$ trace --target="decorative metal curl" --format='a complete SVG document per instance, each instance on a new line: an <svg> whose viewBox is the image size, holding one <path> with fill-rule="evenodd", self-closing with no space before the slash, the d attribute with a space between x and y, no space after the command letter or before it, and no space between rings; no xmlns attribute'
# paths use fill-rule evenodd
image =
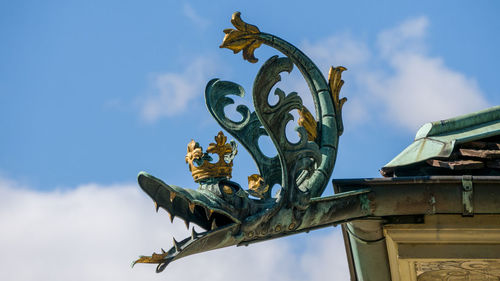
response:
<svg viewBox="0 0 500 281"><path fill-rule="evenodd" d="M264 178L266 183L271 186L275 184L282 185L281 172L281 165L278 156L270 158L263 153L258 144L259 138L268 135L258 118L255 112L251 112L245 105L238 105L236 109L242 116L242 120L236 122L227 117L225 113L224 108L229 105L234 104L234 100L227 95L233 95L243 97L245 93L244 89L239 85L235 83L227 81L221 81L217 79L213 79L208 84L205 91L206 103L209 111L214 117L218 123L244 146L253 158L258 168L260 175ZM271 190L263 194L263 198L270 198L271 194Z"/></svg>

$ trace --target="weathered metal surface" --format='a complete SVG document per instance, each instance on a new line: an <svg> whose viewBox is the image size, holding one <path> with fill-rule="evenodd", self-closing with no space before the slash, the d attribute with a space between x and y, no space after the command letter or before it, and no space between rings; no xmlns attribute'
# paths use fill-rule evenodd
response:
<svg viewBox="0 0 500 281"><path fill-rule="evenodd" d="M255 62L254 50L263 44L270 46L283 53L286 57L273 56L264 63L257 74L252 91L254 112L242 104L236 107L242 118L239 122L227 117L224 111L226 106L234 103L231 95L242 97L245 90L236 83L214 79L208 83L205 93L207 108L220 125L247 149L257 164L260 174L249 176L249 190L243 189L238 183L230 181L231 161L236 152L236 144L228 144L221 132L205 154L194 140L188 147L187 161L199 188L195 190L170 185L142 171L138 177L139 185L154 201L156 209L163 208L168 212L172 220L176 217L183 219L188 227L192 222L206 230L200 234L193 231L189 237L179 241L174 240L173 245L168 251L140 257L135 263L157 263L157 272L162 271L170 262L190 255L233 245L245 245L364 218L376 218L433 214L483 214L500 213L500 177L471 177L470 183L474 190L460 177L421 177L374 179L339 180L333 182L338 193L333 196L321 197L331 175L336 159L338 140L343 130L341 111L345 98L338 98L343 82L340 76L345 67L331 68L327 82L313 62L297 48L280 38L260 31L257 27L243 22L237 12L230 20L236 29L226 29L222 47L238 52L242 51L244 60ZM417 134L418 140L387 166L390 169L399 165L408 165L437 156L450 156L456 144L469 142L500 133L500 106L492 110L478 113L479 117L467 116L424 126ZM280 73L293 71L294 66L298 68L309 87L315 106L315 115L306 113L301 98L294 92L287 94L275 86L280 80ZM291 144L286 135L286 125L293 120L292 110L302 111L303 118L297 129L301 139ZM265 156L258 144L259 137L269 136L279 154L272 158ZM279 101L274 106L268 103L272 88ZM273 198L269 186L279 185L279 192ZM219 154L219 163L211 163L210 153Z"/></svg>
<svg viewBox="0 0 500 281"><path fill-rule="evenodd" d="M430 159L440 159L449 158L457 145L490 137L500 135L500 105L489 109L446 120L429 123L422 126L416 134L415 141L392 160L382 168L382 174L390 176L393 171L398 168L417 164Z"/></svg>
<svg viewBox="0 0 500 281"><path fill-rule="evenodd" d="M260 174L270 186L281 183L281 164L278 156L270 158L265 155L259 147L258 142L259 138L268 135L266 131L262 126L255 112L251 112L245 105L238 105L237 110L242 116L242 121L233 121L225 115L224 108L229 105L234 104L234 100L228 96L232 95L242 97L245 93L244 89L236 83L214 79L209 82L206 87L205 96L208 110L219 124L228 132L240 142L253 158L256 164ZM270 197L269 193L266 197Z"/></svg>
<svg viewBox="0 0 500 281"><path fill-rule="evenodd" d="M236 53L243 50L243 58L253 63L257 61L253 51L263 44L270 46L283 53L286 57L273 56L262 65L255 79L252 94L255 112L240 104L236 108L243 118L239 122L227 117L224 110L227 105L234 104L231 95L243 97L244 89L236 83L214 79L208 83L205 93L208 110L222 127L239 141L249 152L257 164L259 175L249 176L249 190L244 190L239 184L229 180L232 163L236 150L236 144L226 144L226 137L221 132L216 138L216 143L211 144L205 154L194 140L189 144L186 159L194 178L200 185L197 191L169 185L144 172L139 174L139 185L154 201L157 209L164 208L172 217L181 217L188 227L191 222L205 229L202 233L193 233L190 237L177 242L167 251L139 258L135 263L157 263L157 272L162 271L170 262L189 255L232 245L242 245L311 230L370 215L369 190L359 190L324 198L316 198L323 193L332 172L336 158L338 139L343 129L341 114L342 105L347 100L338 96L343 83L341 76L344 67L331 68L328 83L315 64L303 53L291 44L276 36L262 32L255 26L243 22L239 13L234 13L231 21L236 29L226 29L221 48L228 48ZM298 68L309 87L315 106L315 117L305 108L299 95L294 92L288 94L275 86L280 80L280 73L293 71L294 66ZM302 116L297 128L300 138L298 142L291 144L286 135L286 125L293 120L292 110L298 110ZM258 145L259 137L267 136L272 140L278 155L272 158L265 156ZM268 101L272 88L279 101L271 106ZM276 196L272 198L270 187L277 184L280 188ZM210 153L219 155L218 163L211 163Z"/></svg>
<svg viewBox="0 0 500 281"><path fill-rule="evenodd" d="M426 137L436 136L441 135L452 132L463 130L467 130L474 127L478 126L482 127L486 124L491 122L500 120L500 106L496 106L491 108L483 110L444 120L428 123L422 126L417 133L415 139Z"/></svg>
<svg viewBox="0 0 500 281"><path fill-rule="evenodd" d="M431 176L429 177L412 177L390 178L360 179L350 179L334 180L333 183L339 192L345 192L357 190L364 188L371 190L369 197L371 210L370 214L377 217L411 215L450 214L462 214L464 209L463 202L463 176ZM500 213L500 176L471 176L471 182L474 187L474 195L471 202L474 207L473 214L485 214Z"/></svg>
<svg viewBox="0 0 500 281"><path fill-rule="evenodd" d="M186 221L195 223L201 227L210 230L200 233L194 233L189 237L175 243L169 250L158 254L154 253L151 257L144 256L138 259L135 263L158 263L157 271L161 272L170 262L186 256L211 250L236 245L247 245L253 243L309 231L338 224L355 219L373 215L370 203L370 189L355 190L332 196L310 199L306 210L290 209L285 207L278 210L274 216L270 216L264 221L261 216L267 214L261 210L272 209L274 202L254 200L252 201L242 200L230 202L227 197L219 198L210 191L210 187L214 188L214 183L204 183L199 190L184 189L166 184L154 177L142 172L139 176L139 183L141 187L154 201L157 209L161 207L174 217L178 217ZM218 184L234 184L228 181L223 181ZM194 207L189 207L192 203Z"/></svg>
<svg viewBox="0 0 500 281"><path fill-rule="evenodd" d="M346 179L333 181L336 194L343 192L365 188L371 190L370 197L371 215L368 219L377 219L383 224L398 224L418 226L431 218L457 215L461 217L474 215L474 218L464 218L465 222L493 214L500 214L500 177L484 176L433 176L431 177L414 177L367 179ZM388 272L385 266L390 263L387 259L387 249L384 240L383 247L375 243L368 243L362 240L376 241L377 230L367 233L360 231L353 232L353 227L367 220L362 219L350 222L344 225L351 225L351 231L347 231L343 225L347 255L353 281L368 280L384 281L392 279L387 277ZM444 237L444 232L432 232L427 235L431 238ZM468 248L458 248L460 252L472 248L469 242ZM487 232L482 229L480 236L488 236ZM437 246L428 251L428 253L437 251ZM462 225L454 227L454 232L464 224L462 220ZM363 238L358 240L353 235ZM404 278L394 280L410 280ZM397 265L391 264L391 268L395 265L397 270ZM368 228L363 230L369 232ZM481 252L484 259L485 254ZM434 240L433 245L437 245Z"/></svg>
<svg viewBox="0 0 500 281"><path fill-rule="evenodd" d="M462 179L462 198L463 210L462 214L465 216L473 216L474 214L473 193L473 186L472 177L470 176L463 176Z"/></svg>
<svg viewBox="0 0 500 281"><path fill-rule="evenodd" d="M500 156L500 138L497 136L485 139L481 139L481 141L468 142L456 144L448 158L434 158L404 166L390 167L391 168L384 167L381 171L382 175L389 177L408 176L431 175L458 175L462 174L479 175L500 175L500 159L496 159Z"/></svg>
<svg viewBox="0 0 500 281"><path fill-rule="evenodd" d="M354 271L351 276L355 277L354 281L384 281L391 280L391 275L386 247L386 243L382 225L385 222L381 219L365 219L351 222L345 224L344 228L348 234L347 239L349 242L349 251L353 253L350 265Z"/></svg>

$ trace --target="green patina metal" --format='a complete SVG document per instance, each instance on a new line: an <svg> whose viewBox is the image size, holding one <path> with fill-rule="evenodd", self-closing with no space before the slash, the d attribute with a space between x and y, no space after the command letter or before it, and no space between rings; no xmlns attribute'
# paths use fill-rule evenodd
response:
<svg viewBox="0 0 500 281"><path fill-rule="evenodd" d="M444 214L461 214L465 216L493 213L500 209L500 204L496 198L500 176L448 176L396 177L377 179L355 179L333 180L335 196L321 197L334 168L339 138L343 130L341 111L345 98L339 100L339 92L343 82L340 77L343 67L331 68L327 81L316 66L305 54L289 43L273 35L261 32L257 27L243 22L239 13L234 13L231 21L236 29L225 29L226 35L221 46L243 54L243 58L253 63L258 60L254 57L254 50L263 44L282 52L286 57L273 56L262 65L255 79L252 91L254 111L241 104L235 108L242 115L238 122L225 115L225 108L235 103L233 97L244 97L245 90L236 83L214 79L208 82L205 92L206 103L209 111L218 123L247 149L255 161L260 174L249 176L249 190L243 189L240 184L229 180L233 161L237 151L235 142L226 143L226 137L220 132L204 154L198 143L191 141L186 158L194 179L200 185L196 191L168 184L142 171L138 177L139 186L153 199L157 210L163 207L170 215L171 222L176 217L183 219L188 227L192 222L206 230L200 234L193 229L190 236L180 241L174 239L172 248L147 256L141 256L135 263L157 263L156 271L161 272L173 261L194 254L230 246L240 246L353 221L347 228L358 280L388 280L390 276L389 263L381 225L394 217L410 218L413 223L421 222L423 215ZM429 159L448 158L458 144L500 135L500 106L452 119L426 124L419 130L413 143L383 168L387 170L409 166ZM298 68L309 87L315 106L315 118L306 110L297 92L287 93L274 86L280 81L280 73L292 71L294 67ZM286 125L293 120L291 110L298 110L301 117L298 122L299 141L291 144L286 135ZM277 151L277 157L266 157L257 143L261 137L270 137ZM279 101L272 106L267 102L273 88ZM273 197L269 186L279 185L279 192ZM217 163L211 163L214 152L220 157Z"/></svg>
<svg viewBox="0 0 500 281"><path fill-rule="evenodd" d="M360 198L361 205L361 209L366 215L371 214L371 210L370 208L371 202L366 194L363 194Z"/></svg>
<svg viewBox="0 0 500 281"><path fill-rule="evenodd" d="M448 158L458 144L500 135L500 105L489 109L484 110L450 119L424 124L416 134L415 141L381 169L387 171L399 167L411 165L433 158Z"/></svg>
<svg viewBox="0 0 500 281"><path fill-rule="evenodd" d="M226 138L221 131L205 154L194 140L189 144L186 158L194 178L199 185L197 191L168 184L142 171L138 177L139 186L154 200L157 210L163 207L171 216L171 220L177 217L185 220L187 228L193 222L207 231L196 233L193 228L190 237L174 242L170 250L141 257L134 263L158 263L156 271L160 272L172 261L194 254L235 245L245 245L338 224L361 218L401 215L419 215L439 212L456 213L458 209L472 210L472 204L464 205L456 200L449 202L440 199L444 190L442 186L429 192L429 185L424 192L416 189L423 186L417 182L425 179L412 178L406 181L389 180L391 185L398 184L399 193L376 187L388 180L371 180L356 182L353 188L329 197L321 197L334 168L339 138L343 130L341 109L345 99L339 99L339 92L343 82L340 78L343 67L332 68L327 81L313 62L303 53L291 44L276 36L262 32L255 26L242 22L239 13L234 13L231 21L236 29L225 29L226 35L221 46L237 52L243 51L243 58L251 62L257 61L253 53L263 43L283 53L285 57L273 56L262 65L255 79L252 91L254 111L242 104L235 107L242 117L237 122L225 115L225 108L235 103L234 97L244 97L245 91L241 86L233 82L214 79L208 82L205 92L206 103L209 111L218 123L247 149L255 161L260 174L249 177L255 183L246 190L239 184L229 180L232 167L232 159L237 152L235 143L226 144ZM426 124L419 131L414 142L383 169L409 165L438 157L448 158L457 144L500 134L500 106L491 109L452 119ZM291 72L296 66L307 83L315 105L316 118L309 114L297 92L286 93L276 86L282 72ZM298 110L302 118L297 129L301 140L292 144L286 137L286 125L293 120L292 110ZM261 137L270 137L277 151L277 157L266 157L257 143ZM273 105L268 102L272 89L279 102ZM210 153L218 153L219 159L218 163L211 163ZM279 192L273 197L269 186L279 185ZM441 178L430 182L442 184L446 178ZM457 188L456 182L462 182L453 178L452 188ZM408 198L414 200L415 204L408 204ZM479 205L474 212L482 212ZM476 184L480 193L483 187Z"/></svg>
<svg viewBox="0 0 500 281"><path fill-rule="evenodd" d="M203 233L192 232L191 236L174 244L169 250L150 256L143 256L134 263L157 263L157 272L162 271L170 262L189 255L233 245L244 245L332 225L365 216L370 214L369 189L363 189L327 197L319 197L323 192L331 175L335 162L339 137L342 133L341 108L346 99L339 99L339 92L343 82L339 77L344 67L332 68L327 81L313 62L296 47L276 36L258 31L258 27L242 22L239 13L234 13L231 21L236 29L225 29L226 36L221 46L237 52L243 50L243 58L251 62L257 61L252 52L263 43L283 53L286 57L273 56L264 63L256 76L252 92L255 112L243 105L238 105L237 110L242 116L241 121L234 121L225 114L225 107L235 102L230 96L243 97L244 89L236 83L214 79L208 83L205 93L206 103L209 111L221 126L242 144L253 157L265 184L272 186L276 184L281 187L276 196L272 197L269 189L258 199L251 198L252 192L242 189L240 185L226 178L211 175L198 180L200 187L195 190L170 185L142 171L138 177L140 187L154 200L157 210L161 207L168 211L172 219L177 216L184 220L188 228L191 222L205 229ZM277 87L273 93L279 98L276 104L270 106L268 99L272 89L280 80L280 73L293 71L294 66L298 68L308 85L315 105L316 118L306 116L307 128L300 126L296 129L301 139L293 144L286 138L286 124L293 119L292 110L307 112L298 94L294 92L287 94ZM198 144L193 141L188 148L188 159L192 171L202 169L192 165L200 165L211 158L202 152ZM259 137L269 136L277 150L277 156L270 158L263 154L258 144ZM234 157L236 147L232 145L228 153ZM228 155L218 154L224 158Z"/></svg>

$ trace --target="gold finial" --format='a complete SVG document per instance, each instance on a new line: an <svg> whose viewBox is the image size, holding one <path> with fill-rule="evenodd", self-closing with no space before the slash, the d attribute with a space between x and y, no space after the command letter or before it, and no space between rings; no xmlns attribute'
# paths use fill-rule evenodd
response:
<svg viewBox="0 0 500 281"><path fill-rule="evenodd" d="M298 112L299 114L298 125L303 127L305 128L308 135L308 137L307 135L309 141L313 141L316 139L317 135L317 124L315 119L313 116L305 106L303 106Z"/></svg>
<svg viewBox="0 0 500 281"><path fill-rule="evenodd" d="M258 60L254 55L255 49L259 48L262 44L255 35L260 33L260 30L255 26L244 22L241 18L241 12L235 12L232 16L231 22L236 29L225 29L224 32L226 34L220 47L221 48L227 48L233 51L235 54L243 50L243 58L248 61L255 64Z"/></svg>
<svg viewBox="0 0 500 281"><path fill-rule="evenodd" d="M196 182L209 178L231 178L232 174L233 159L237 152L236 145L234 142L226 143L227 138L221 130L216 137L215 135L215 143L210 143L206 153L203 153L200 145L192 139L188 145L185 159L188 164L194 180ZM217 154L219 158L216 163L211 163L212 157L208 154Z"/></svg>

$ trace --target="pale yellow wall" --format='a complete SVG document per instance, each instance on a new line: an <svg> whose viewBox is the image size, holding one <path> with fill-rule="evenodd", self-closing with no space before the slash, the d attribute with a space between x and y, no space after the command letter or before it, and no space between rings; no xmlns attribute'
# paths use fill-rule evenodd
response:
<svg viewBox="0 0 500 281"><path fill-rule="evenodd" d="M472 217L463 217L459 215L431 215L425 217L425 224L396 224L384 226L392 279L394 281L427 281L431 280L464 281L500 280L500 215L476 215Z"/></svg>

